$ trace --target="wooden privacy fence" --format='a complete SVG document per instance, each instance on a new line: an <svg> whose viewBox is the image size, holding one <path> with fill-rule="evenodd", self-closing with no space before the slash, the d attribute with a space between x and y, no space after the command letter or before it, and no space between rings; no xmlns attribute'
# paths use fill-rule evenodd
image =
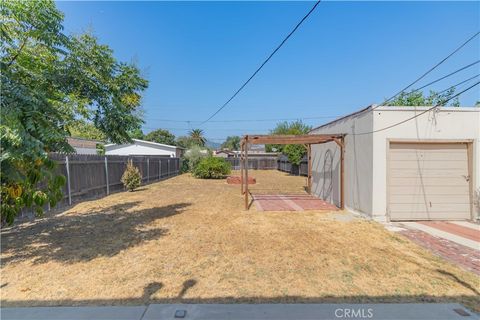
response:
<svg viewBox="0 0 480 320"><path fill-rule="evenodd" d="M57 162L58 166L57 170L66 177L67 182L63 189L64 197L63 201L59 205L67 205L87 199L94 198L107 195L114 192L124 190L121 178L125 170L127 163L131 160L134 166L138 168L142 176L142 183L147 183L160 180L177 175L180 169L180 159L167 157L155 156L118 156L110 155L106 156L75 154L70 155L60 154L51 154L50 157Z"/></svg>
<svg viewBox="0 0 480 320"><path fill-rule="evenodd" d="M252 157L248 158L248 168L255 170L274 170L276 169L283 172L287 172L293 175L297 175L308 176L308 161L306 157L303 158L299 166L292 165L288 160L289 159L285 155L281 155L278 157ZM240 158L225 158L226 161L230 163L233 170L240 170Z"/></svg>
<svg viewBox="0 0 480 320"><path fill-rule="evenodd" d="M260 170L272 170L277 169L277 157L254 157L248 159L248 163L249 169ZM240 170L240 158L225 158L226 161L230 163L233 170Z"/></svg>
<svg viewBox="0 0 480 320"><path fill-rule="evenodd" d="M294 175L308 176L308 161L306 157L303 158L298 166L293 164L289 162L288 157L284 155L282 155L278 157L277 164L277 170L288 173Z"/></svg>

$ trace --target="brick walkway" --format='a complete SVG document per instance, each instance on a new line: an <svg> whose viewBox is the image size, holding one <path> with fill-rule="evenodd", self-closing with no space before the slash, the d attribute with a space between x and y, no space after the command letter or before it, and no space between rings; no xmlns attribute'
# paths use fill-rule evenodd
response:
<svg viewBox="0 0 480 320"><path fill-rule="evenodd" d="M476 274L480 275L480 251L456 243L440 237L433 236L425 232L418 230L407 229L399 232L416 243L430 250L435 254L440 256L449 261L475 273Z"/></svg>
<svg viewBox="0 0 480 320"><path fill-rule="evenodd" d="M256 206L257 210L262 211L294 211L317 210L323 210L334 211L339 209L336 206L325 201L309 195L299 194L301 195L253 195L253 199Z"/></svg>

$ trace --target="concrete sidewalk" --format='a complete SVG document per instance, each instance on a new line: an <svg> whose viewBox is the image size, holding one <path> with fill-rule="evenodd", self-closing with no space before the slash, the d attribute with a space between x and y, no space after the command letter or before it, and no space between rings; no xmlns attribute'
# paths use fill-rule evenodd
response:
<svg viewBox="0 0 480 320"><path fill-rule="evenodd" d="M282 320L293 319L297 320L330 319L345 319L432 320L460 319L479 320L480 317L459 304L453 303L434 304L430 303L420 303L416 304L155 304L147 306L83 307L43 307L21 308L4 308L0 309L2 320L77 320L95 319L102 320L110 319L115 320L152 320L201 319L222 320L226 319L271 320Z"/></svg>

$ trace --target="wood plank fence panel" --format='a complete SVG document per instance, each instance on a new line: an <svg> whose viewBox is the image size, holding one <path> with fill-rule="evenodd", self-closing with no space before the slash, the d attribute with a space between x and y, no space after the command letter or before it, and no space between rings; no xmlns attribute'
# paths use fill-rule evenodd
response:
<svg viewBox="0 0 480 320"><path fill-rule="evenodd" d="M126 168L128 161L132 161L133 165L137 167L141 173L143 184L156 181L177 175L179 174L180 162L180 158L173 158L158 156L111 156L72 154L68 155L53 153L48 156L58 164L56 171L64 176L71 182L63 187L64 198L57 206L62 207L70 204L69 197L71 198L71 203L77 203L89 199L102 197L114 192L123 191L124 189L121 178Z"/></svg>

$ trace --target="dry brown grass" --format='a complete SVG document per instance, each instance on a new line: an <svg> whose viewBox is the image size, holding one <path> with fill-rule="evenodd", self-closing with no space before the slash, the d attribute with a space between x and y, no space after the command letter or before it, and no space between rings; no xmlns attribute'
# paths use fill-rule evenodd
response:
<svg viewBox="0 0 480 320"><path fill-rule="evenodd" d="M361 220L345 222L333 220L328 212L257 212L254 205L248 212L242 210L243 200L238 186L227 185L224 180L196 180L186 174L169 180L143 187L140 191L119 193L99 200L81 203L62 214L4 230L2 234L2 260L1 301L3 306L135 304L162 302L359 302L458 301L478 310L479 283L477 277L436 257L402 237L388 232L377 223ZM252 172L259 182L252 189L276 189L297 193L303 190L304 178L294 177L275 171Z"/></svg>

